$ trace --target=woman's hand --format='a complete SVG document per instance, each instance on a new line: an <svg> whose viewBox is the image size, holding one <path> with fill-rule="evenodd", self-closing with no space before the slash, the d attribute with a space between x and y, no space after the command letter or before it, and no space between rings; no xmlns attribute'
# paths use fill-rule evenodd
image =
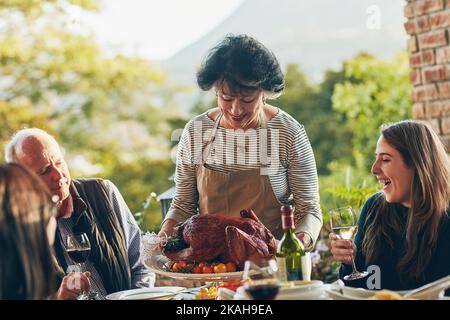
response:
<svg viewBox="0 0 450 320"><path fill-rule="evenodd" d="M305 249L305 250L309 250L313 248L309 248L312 246L312 240L310 236L307 233L301 232L297 233L296 232L296 237L301 241Z"/></svg>
<svg viewBox="0 0 450 320"><path fill-rule="evenodd" d="M331 252L335 261L338 261L343 263L350 264L353 259L351 258L355 256L356 248L351 240L343 240L339 238L336 234L330 232L329 237L331 241Z"/></svg>
<svg viewBox="0 0 450 320"><path fill-rule="evenodd" d="M82 272L84 273L76 272L71 272L63 278L61 285L56 295L56 300L76 300L80 293L84 291L89 291L91 286L89 277L91 276L90 272Z"/></svg>
<svg viewBox="0 0 450 320"><path fill-rule="evenodd" d="M177 223L178 222L172 219L167 219L163 224L159 233L158 234L159 237L161 238L165 238L169 236L173 233L174 228Z"/></svg>

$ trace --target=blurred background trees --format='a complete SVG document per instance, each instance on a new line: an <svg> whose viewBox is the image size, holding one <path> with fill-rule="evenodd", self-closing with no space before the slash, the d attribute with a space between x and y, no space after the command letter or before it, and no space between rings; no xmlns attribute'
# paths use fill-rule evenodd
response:
<svg viewBox="0 0 450 320"><path fill-rule="evenodd" d="M151 192L162 192L171 185L167 178L174 171L174 165L170 160L172 123L178 118L178 112L171 100L171 93L177 89L168 83L166 75L148 61L138 58L119 56L109 57L102 53L89 31L75 26L67 9L75 7L80 10L97 10L96 1L86 0L49 0L45 1L11 0L0 2L0 140L3 144L14 131L26 127L39 127L55 135L65 151L73 176L99 176L112 180L119 187L133 212L140 210L143 202ZM158 205L148 207L148 223L152 225L159 224L161 216Z"/></svg>

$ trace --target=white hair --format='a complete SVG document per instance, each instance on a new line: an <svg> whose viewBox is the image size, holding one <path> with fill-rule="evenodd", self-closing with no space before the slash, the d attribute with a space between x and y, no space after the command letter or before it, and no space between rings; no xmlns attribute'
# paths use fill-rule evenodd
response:
<svg viewBox="0 0 450 320"><path fill-rule="evenodd" d="M34 137L38 136L43 137L52 141L59 147L59 146L54 137L49 134L45 131L41 129L37 128L27 128L18 131L14 134L10 140L6 143L5 148L5 158L6 162L19 162L17 156L17 155L21 153L22 145L23 141L30 137Z"/></svg>

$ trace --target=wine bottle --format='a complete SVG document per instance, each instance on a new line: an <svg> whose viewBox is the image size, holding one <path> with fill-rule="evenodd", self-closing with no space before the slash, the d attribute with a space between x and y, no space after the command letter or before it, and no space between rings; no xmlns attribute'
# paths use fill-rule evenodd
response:
<svg viewBox="0 0 450 320"><path fill-rule="evenodd" d="M280 281L292 281L303 280L303 276L302 263L304 259L305 253L303 245L294 233L295 224L294 223L294 215L292 206L283 206L281 209L282 226L284 234L278 245L276 255L277 262Z"/></svg>

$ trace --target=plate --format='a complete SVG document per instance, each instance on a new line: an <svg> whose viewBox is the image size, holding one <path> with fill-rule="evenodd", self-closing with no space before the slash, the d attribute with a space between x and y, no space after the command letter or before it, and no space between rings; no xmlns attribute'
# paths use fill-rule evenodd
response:
<svg viewBox="0 0 450 320"><path fill-rule="evenodd" d="M174 287L169 286L165 287L142 288L122 291L113 293L106 296L106 300L167 300L173 297L182 291L186 289L185 287Z"/></svg>
<svg viewBox="0 0 450 320"><path fill-rule="evenodd" d="M293 282L288 285L282 285L278 294L276 298L278 300L293 300L291 299L300 300L312 300L325 298L326 295L323 282L318 280L313 280L311 281L297 281Z"/></svg>
<svg viewBox="0 0 450 320"><path fill-rule="evenodd" d="M169 266L170 260L165 257L160 256L155 258L147 259L144 261L144 265L152 272L154 272L163 276L175 279L186 280L209 281L234 280L237 279L242 279L243 271L222 273L200 274L179 273L171 272Z"/></svg>
<svg viewBox="0 0 450 320"><path fill-rule="evenodd" d="M325 290L325 286L322 281L316 280L311 281L297 281L287 284L283 284L280 289L274 300L330 300ZM242 286L237 289L233 299L236 300L248 300L250 299L245 290L243 286Z"/></svg>
<svg viewBox="0 0 450 320"><path fill-rule="evenodd" d="M370 298L378 292L375 290L369 290L361 288L357 288L340 286L332 286L327 287L326 291L330 297L334 300L371 300ZM405 294L410 291L392 291L400 295Z"/></svg>

